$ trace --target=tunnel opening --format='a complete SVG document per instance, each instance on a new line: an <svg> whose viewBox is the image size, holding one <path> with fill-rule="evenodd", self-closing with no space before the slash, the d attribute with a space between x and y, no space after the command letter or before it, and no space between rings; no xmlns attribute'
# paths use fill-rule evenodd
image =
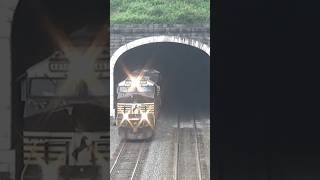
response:
<svg viewBox="0 0 320 180"><path fill-rule="evenodd" d="M161 74L162 78L161 85L161 98L162 100L161 113L172 114L181 113L191 115L194 113L200 114L203 116L209 117L210 107L210 59L209 55L200 49L192 46L178 43L166 42L159 42L157 43L150 43L136 47L127 51L120 56L117 61L114 68L114 92L116 92L116 88L118 83L126 78L125 68L132 72L132 71L144 68L158 70Z"/></svg>
<svg viewBox="0 0 320 180"><path fill-rule="evenodd" d="M62 34L68 37L74 32L84 27L88 27L89 31L98 32L104 24L108 24L108 2L100 0L70 0L66 1L62 0L35 0L31 1L25 0L20 0L15 10L12 23L11 32L11 87L11 100L12 108L11 112L12 116L12 148L16 149L16 170L15 179L20 179L23 166L23 152L22 148L23 144L23 128L24 124L23 115L24 104L21 100L21 84L20 79L28 68L42 61L60 48L58 43L56 41L57 38L62 38L57 36ZM105 41L109 41L107 37Z"/></svg>

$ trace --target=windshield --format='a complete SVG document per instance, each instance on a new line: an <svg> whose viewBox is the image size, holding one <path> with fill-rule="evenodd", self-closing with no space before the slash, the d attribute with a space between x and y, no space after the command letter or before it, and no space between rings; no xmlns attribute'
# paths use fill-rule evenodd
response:
<svg viewBox="0 0 320 180"><path fill-rule="evenodd" d="M119 102L136 103L140 103L153 102L154 96L155 95L154 86L145 86L137 88L133 88L121 86L118 89L117 97L118 101Z"/></svg>
<svg viewBox="0 0 320 180"><path fill-rule="evenodd" d="M121 93L140 93L153 92L154 90L154 86L142 86L134 88L126 86L120 86L118 90Z"/></svg>
<svg viewBox="0 0 320 180"><path fill-rule="evenodd" d="M109 125L107 119L109 114L108 110L103 109L102 107L90 104L75 104L73 105L69 105L65 107L58 110L42 113L35 115L30 116L24 119L24 129L28 131L58 132L77 132L81 131L85 132L104 131L109 130Z"/></svg>
<svg viewBox="0 0 320 180"><path fill-rule="evenodd" d="M69 81L66 79L50 79L43 78L39 79L31 79L30 86L30 95L33 97L72 97L79 96L79 92L85 88L89 96L105 96L109 95L109 83L108 79L95 79L95 81L86 82L82 82L82 84L78 82L73 81Z"/></svg>
<svg viewBox="0 0 320 180"><path fill-rule="evenodd" d="M152 96L148 96L136 94L131 95L118 97L117 102L120 103L150 103L154 102L154 98Z"/></svg>

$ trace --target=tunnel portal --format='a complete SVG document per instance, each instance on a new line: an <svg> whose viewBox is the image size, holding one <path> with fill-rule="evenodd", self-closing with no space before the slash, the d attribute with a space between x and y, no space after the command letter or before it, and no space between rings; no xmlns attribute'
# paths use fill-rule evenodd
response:
<svg viewBox="0 0 320 180"><path fill-rule="evenodd" d="M120 56L115 65L114 72L114 92L116 92L116 84L125 79L126 75L124 70L125 68L131 71L143 68L157 69L161 73L162 79L161 89L162 107L162 112L167 113L192 113L194 112L209 115L210 107L210 56L203 51L195 47L183 44L166 42L162 42L158 43L152 43L143 45L129 50Z"/></svg>

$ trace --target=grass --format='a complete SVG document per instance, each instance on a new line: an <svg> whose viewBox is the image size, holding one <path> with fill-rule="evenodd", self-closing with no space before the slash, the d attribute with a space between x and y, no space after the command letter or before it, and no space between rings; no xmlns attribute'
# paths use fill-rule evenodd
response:
<svg viewBox="0 0 320 180"><path fill-rule="evenodd" d="M209 23L210 13L210 0L111 0L111 24L151 24L155 23L162 24L184 24L205 23Z"/></svg>

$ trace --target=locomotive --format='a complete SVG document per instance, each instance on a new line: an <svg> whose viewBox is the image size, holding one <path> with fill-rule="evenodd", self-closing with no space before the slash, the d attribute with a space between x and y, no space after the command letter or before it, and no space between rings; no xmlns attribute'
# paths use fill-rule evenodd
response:
<svg viewBox="0 0 320 180"><path fill-rule="evenodd" d="M23 159L24 166L21 179L60 179L87 178L93 180L100 180L106 177L107 168L109 164L109 150L107 152L109 139L109 74L108 65L106 54L102 53L93 59L89 59L81 54L72 56L68 55L62 50L57 50L51 56L27 69L24 75L21 79L21 99L24 103L23 124Z"/></svg>
<svg viewBox="0 0 320 180"><path fill-rule="evenodd" d="M161 105L160 86L161 77L159 71L152 69L143 69L131 72L126 79L118 83L117 89L116 110L116 125L118 128L118 132L119 136L125 139L149 139L153 137L155 131L156 125L156 120L158 119Z"/></svg>

